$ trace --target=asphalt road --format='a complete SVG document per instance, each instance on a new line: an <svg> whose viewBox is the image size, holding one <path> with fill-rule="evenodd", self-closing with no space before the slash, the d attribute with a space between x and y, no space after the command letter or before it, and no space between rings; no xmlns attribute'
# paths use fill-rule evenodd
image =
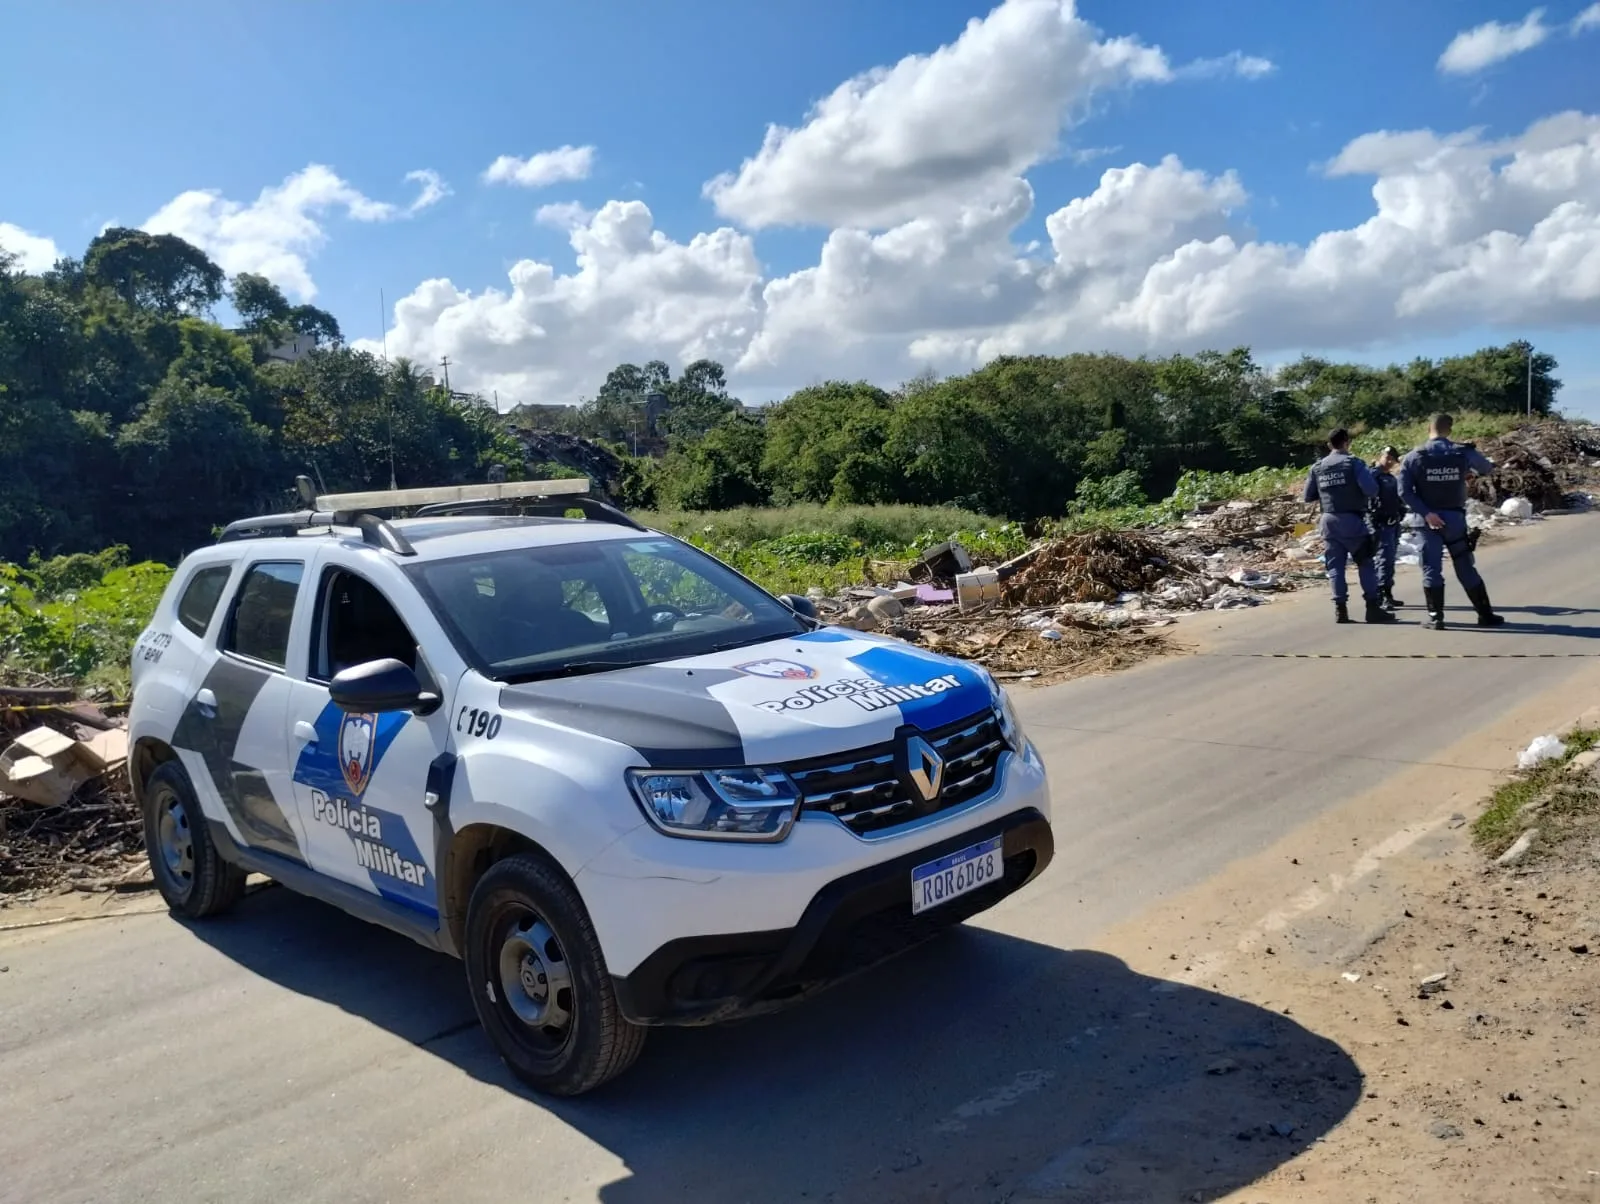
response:
<svg viewBox="0 0 1600 1204"><path fill-rule="evenodd" d="M526 1095L505 1075L474 1024L458 965L277 888L257 892L226 920L188 928L162 912L0 935L0 1201L608 1201L945 1200L965 1204L1049 1192L1075 1199L1067 1164L1095 1173L1094 1149L1113 1146L1132 1115L1168 1118L1164 1178L1207 1200L1266 1173L1345 1115L1361 1086L1349 1054L1285 1017L1201 989L1161 987L1093 948L1095 933L1200 880L1565 680L1600 656L1600 521L1575 515L1481 554L1494 597L1513 625L1499 631L1334 627L1325 594L1298 596L1252 612L1196 617L1180 627L1201 649L1104 678L1018 693L1020 712L1051 767L1057 798L1058 859L1041 881L968 927L796 1011L729 1028L656 1033L639 1066L604 1092L554 1105ZM1243 1075L1207 1078L1203 1060L1238 1048L1269 1049L1285 1069L1265 1095ZM1292 1109L1295 1136L1244 1142L1207 1119ZM1414 569L1398 592L1420 601ZM1447 657L1376 659L1423 651Z"/></svg>

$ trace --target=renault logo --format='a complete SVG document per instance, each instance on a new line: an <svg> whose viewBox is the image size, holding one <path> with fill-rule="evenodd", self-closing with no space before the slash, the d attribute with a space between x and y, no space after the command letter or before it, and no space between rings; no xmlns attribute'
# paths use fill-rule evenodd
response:
<svg viewBox="0 0 1600 1204"><path fill-rule="evenodd" d="M930 744L919 736L910 736L905 743L905 776L911 787L924 802L932 802L939 794L942 788L945 765L944 760Z"/></svg>

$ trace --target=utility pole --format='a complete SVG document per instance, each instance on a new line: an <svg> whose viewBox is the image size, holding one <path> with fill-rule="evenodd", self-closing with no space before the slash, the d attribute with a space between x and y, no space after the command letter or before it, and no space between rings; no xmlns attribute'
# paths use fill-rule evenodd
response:
<svg viewBox="0 0 1600 1204"><path fill-rule="evenodd" d="M1532 412L1533 378L1533 349L1530 341L1528 345L1527 368L1527 415L1531 420Z"/></svg>
<svg viewBox="0 0 1600 1204"><path fill-rule="evenodd" d="M388 361L387 350L387 313L383 290L380 287L380 328L383 344L383 356L386 363Z"/></svg>
<svg viewBox="0 0 1600 1204"><path fill-rule="evenodd" d="M447 355L441 358L441 365L443 369L444 379L444 388L448 394L450 390L448 371L450 361Z"/></svg>

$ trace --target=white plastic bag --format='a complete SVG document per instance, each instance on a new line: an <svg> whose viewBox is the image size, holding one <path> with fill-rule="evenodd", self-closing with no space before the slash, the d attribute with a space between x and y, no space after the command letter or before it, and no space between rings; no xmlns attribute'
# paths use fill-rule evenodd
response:
<svg viewBox="0 0 1600 1204"><path fill-rule="evenodd" d="M1518 757L1518 767L1525 770L1533 768L1548 761L1557 760L1565 755L1568 747L1555 735L1543 735L1534 739Z"/></svg>
<svg viewBox="0 0 1600 1204"><path fill-rule="evenodd" d="M1520 497L1512 497L1505 500L1500 507L1500 513L1507 517L1519 520L1528 520L1532 518L1534 513L1532 504L1528 499Z"/></svg>

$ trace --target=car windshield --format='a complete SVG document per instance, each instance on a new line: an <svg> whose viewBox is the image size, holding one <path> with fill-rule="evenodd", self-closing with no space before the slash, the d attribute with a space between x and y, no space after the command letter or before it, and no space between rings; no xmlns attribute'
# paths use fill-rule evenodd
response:
<svg viewBox="0 0 1600 1204"><path fill-rule="evenodd" d="M611 540L514 549L412 565L408 570L467 660L482 674L508 682L611 669L692 656L795 634L806 627L792 611L712 558L677 540L647 535L637 540Z"/></svg>

